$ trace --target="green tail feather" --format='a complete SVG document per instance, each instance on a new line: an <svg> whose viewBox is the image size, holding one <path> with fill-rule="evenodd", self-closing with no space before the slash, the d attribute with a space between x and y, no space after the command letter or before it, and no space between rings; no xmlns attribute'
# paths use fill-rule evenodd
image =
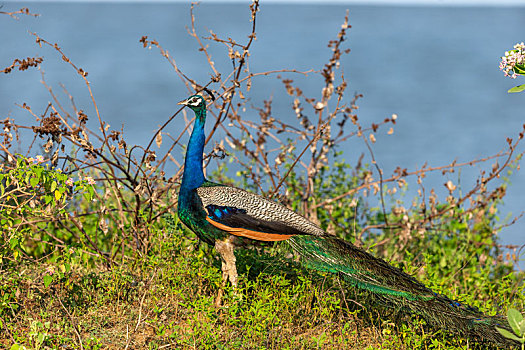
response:
<svg viewBox="0 0 525 350"><path fill-rule="evenodd" d="M518 343L503 337L494 327L510 329L504 318L486 316L475 308L460 303L434 292L411 276L381 259L375 257L349 243L332 236L295 236L288 240L292 247L302 258L307 267L320 271L341 274L347 282L356 287L373 293L386 303L411 314L416 314L423 318L429 325L443 329L473 340L482 341L488 341L500 345L517 345Z"/></svg>

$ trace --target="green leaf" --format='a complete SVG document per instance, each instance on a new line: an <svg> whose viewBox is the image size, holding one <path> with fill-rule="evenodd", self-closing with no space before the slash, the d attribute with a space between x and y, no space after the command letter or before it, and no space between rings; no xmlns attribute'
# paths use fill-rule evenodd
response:
<svg viewBox="0 0 525 350"><path fill-rule="evenodd" d="M38 333L37 337L38 343L38 344L42 344L44 342L45 338L45 334L43 333Z"/></svg>
<svg viewBox="0 0 525 350"><path fill-rule="evenodd" d="M443 267L447 266L447 261L445 257L446 256L442 256L442 258L440 260L440 267L444 268Z"/></svg>
<svg viewBox="0 0 525 350"><path fill-rule="evenodd" d="M514 340L521 342L523 342L523 339L517 336L505 329L504 329L497 327L496 328L500 334L506 338Z"/></svg>
<svg viewBox="0 0 525 350"><path fill-rule="evenodd" d="M36 186L39 182L38 178L37 177L33 177L30 179L30 183L32 187L36 187Z"/></svg>
<svg viewBox="0 0 525 350"><path fill-rule="evenodd" d="M509 308L507 313L507 317L509 324L516 335L522 335L521 331L520 330L520 324L523 320L523 317L518 310L511 308Z"/></svg>
<svg viewBox="0 0 525 350"><path fill-rule="evenodd" d="M10 249L14 249L19 243L18 239L16 238L11 238L9 244L10 242Z"/></svg>
<svg viewBox="0 0 525 350"><path fill-rule="evenodd" d="M53 181L51 185L51 187L50 191L53 192L54 192L57 186L57 183Z"/></svg>
<svg viewBox="0 0 525 350"><path fill-rule="evenodd" d="M49 286L53 279L51 275L45 275L43 278L43 280L45 288L47 288Z"/></svg>
<svg viewBox="0 0 525 350"><path fill-rule="evenodd" d="M43 169L42 167L35 167L33 170L34 172L37 176L39 178L41 177Z"/></svg>
<svg viewBox="0 0 525 350"><path fill-rule="evenodd" d="M525 84L521 85L520 85L512 88L508 90L508 93L513 93L520 92L524 90L525 90Z"/></svg>
<svg viewBox="0 0 525 350"><path fill-rule="evenodd" d="M525 335L525 320L522 320L520 323L520 335L523 336Z"/></svg>

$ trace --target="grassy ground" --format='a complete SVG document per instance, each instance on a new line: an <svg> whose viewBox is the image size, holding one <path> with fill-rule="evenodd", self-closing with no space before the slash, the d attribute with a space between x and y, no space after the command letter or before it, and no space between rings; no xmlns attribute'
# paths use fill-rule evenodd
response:
<svg viewBox="0 0 525 350"><path fill-rule="evenodd" d="M25 348L98 349L109 348L152 349L171 348L194 349L407 349L416 348L449 349L468 349L477 347L464 340L426 329L416 320L402 319L374 303L373 298L344 287L338 279L331 276L316 275L302 269L292 261L261 253L256 249L241 249L237 252L239 271L241 275L240 288L235 294L228 288L221 307L215 307L214 302L221 283L220 264L212 250L180 228L169 234L159 229L153 255L125 262L111 269L103 266L89 267L83 254L71 250L71 265L65 268L62 260L45 259L39 262L20 264L17 268L2 271L0 293L2 309L0 346L9 349Z"/></svg>

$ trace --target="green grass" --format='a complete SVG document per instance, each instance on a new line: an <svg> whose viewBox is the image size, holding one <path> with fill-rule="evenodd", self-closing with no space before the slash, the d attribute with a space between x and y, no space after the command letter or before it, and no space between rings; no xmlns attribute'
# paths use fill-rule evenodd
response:
<svg viewBox="0 0 525 350"><path fill-rule="evenodd" d="M220 264L212 249L200 243L188 232L178 229L170 233L158 229L152 254L129 264L125 263L110 270L103 266L94 267L85 263L81 256L73 260L70 270L60 275L60 263L51 263L48 259L33 263L25 262L1 272L2 328L0 335L0 346L10 349L15 343L31 349L58 348L62 347L92 349L115 348L147 349L172 348L195 349L408 349L417 348L440 349L459 349L476 348L465 340L449 336L442 332L428 329L416 319L402 318L376 304L371 296L346 288L337 277L313 274L293 262L259 250L242 248L237 251L241 287L234 293L228 286L221 307L215 307L214 302L221 284ZM501 281L497 294L487 293L487 300L497 295L502 303L507 303L505 296L513 296L523 304L523 289L520 296L505 289L506 281ZM476 293L465 293L460 299L473 304L479 304ZM52 282L46 286L43 277L54 270ZM495 305L487 304L488 310Z"/></svg>

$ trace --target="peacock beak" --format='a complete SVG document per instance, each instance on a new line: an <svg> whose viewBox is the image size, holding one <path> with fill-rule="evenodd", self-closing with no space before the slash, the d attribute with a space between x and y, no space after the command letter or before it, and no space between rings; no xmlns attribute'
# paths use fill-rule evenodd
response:
<svg viewBox="0 0 525 350"><path fill-rule="evenodd" d="M184 100L183 100L177 103L178 105L182 105L187 106L188 104L188 100L186 99Z"/></svg>

